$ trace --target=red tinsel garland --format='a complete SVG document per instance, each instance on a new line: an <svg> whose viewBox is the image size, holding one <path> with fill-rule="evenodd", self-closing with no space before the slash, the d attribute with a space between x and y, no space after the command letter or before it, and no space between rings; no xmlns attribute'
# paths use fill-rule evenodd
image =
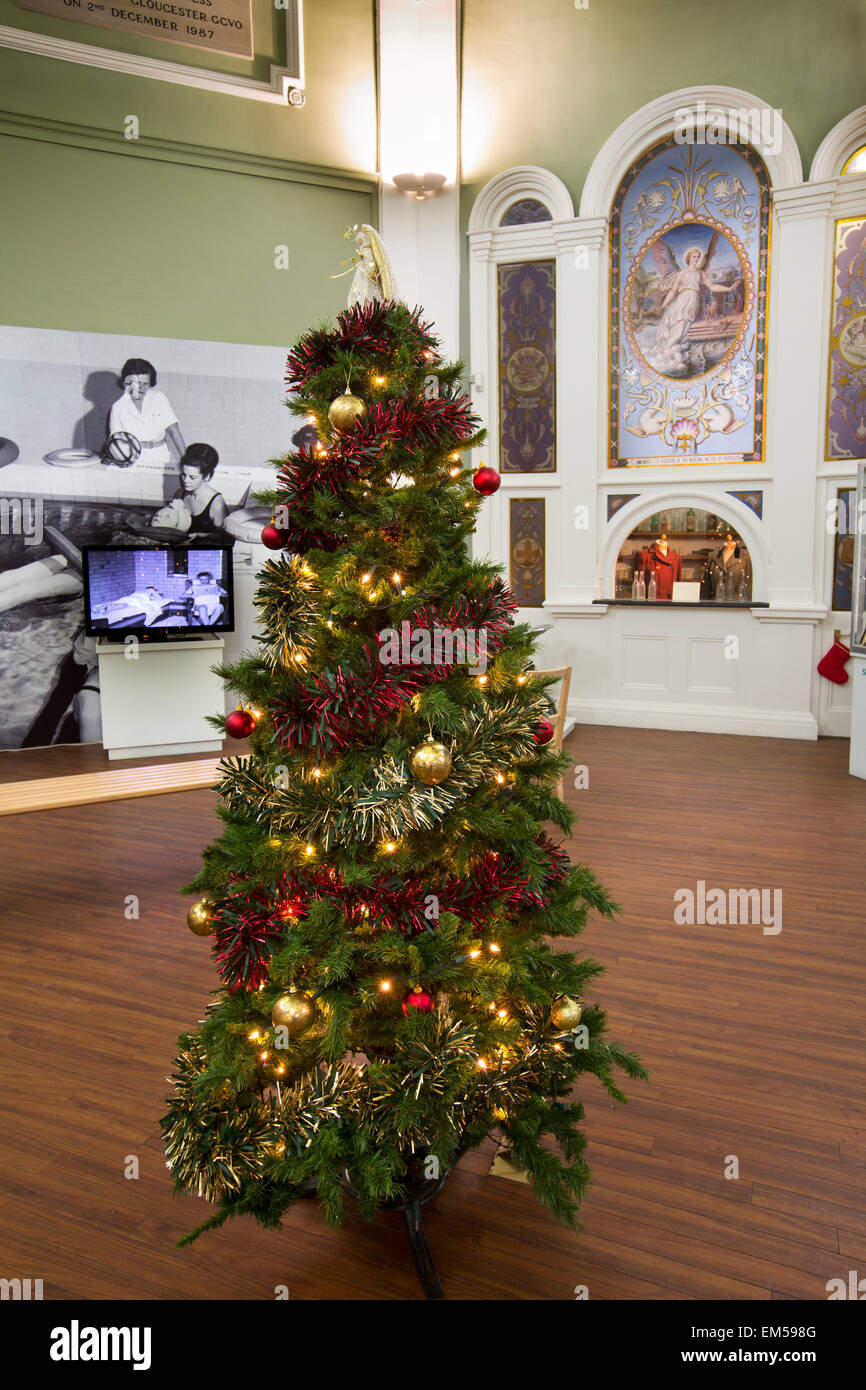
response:
<svg viewBox="0 0 866 1390"><path fill-rule="evenodd" d="M338 315L335 330L314 330L304 336L287 358L285 385L295 392L307 385L321 371L333 365L339 353L355 350L379 354L388 353L395 335L387 317L398 307L393 300L380 303L370 301L344 310ZM416 339L419 361L438 349L438 340L430 330L430 326L420 318L421 310L417 307L409 313L406 326Z"/></svg>
<svg viewBox="0 0 866 1390"><path fill-rule="evenodd" d="M345 541L337 531L325 531L314 518L313 500L323 492L338 497L374 467L384 462L389 471L397 461L404 465L407 458L434 447L449 449L473 437L480 425L467 396L455 395L428 400L424 398L376 402L351 430L335 439L327 452L320 447L302 448L285 458L278 479L278 503L287 508L288 520L281 528L286 536L286 548L301 555L316 547L331 552ZM382 457L384 440L400 447L401 460Z"/></svg>
<svg viewBox="0 0 866 1390"><path fill-rule="evenodd" d="M371 887L345 884L338 870L321 866L284 876L269 895L262 888L251 892L247 880L214 907L215 959L225 985L255 990L268 979L268 965L291 919L305 916L309 902L322 899L341 909L349 925L407 933L436 929L424 912L431 894L438 899L439 912L452 912L478 931L495 907L511 912L546 907L570 866L567 856L543 834L536 841L551 861L542 892L529 889L527 879L508 855L489 850L474 863L468 875L458 878L443 874L437 879L419 873L380 875Z"/></svg>
<svg viewBox="0 0 866 1390"><path fill-rule="evenodd" d="M283 752L299 748L342 749L362 735L372 733L428 683L449 678L459 665L409 661L407 665L383 664L379 659L379 649L368 643L355 669L327 671L311 675L304 683L297 683L291 705L286 698L269 706L276 741ZM492 656L502 644L516 606L516 600L500 579L496 579L482 596L466 596L445 610L429 606L417 610L406 619L413 630L486 630L488 656Z"/></svg>
<svg viewBox="0 0 866 1390"><path fill-rule="evenodd" d="M376 401L356 422L346 438L346 443L389 440L399 444L405 452L412 454L437 446L444 449L470 438L480 427L480 420L474 415L470 399L462 394L427 399L423 397Z"/></svg>

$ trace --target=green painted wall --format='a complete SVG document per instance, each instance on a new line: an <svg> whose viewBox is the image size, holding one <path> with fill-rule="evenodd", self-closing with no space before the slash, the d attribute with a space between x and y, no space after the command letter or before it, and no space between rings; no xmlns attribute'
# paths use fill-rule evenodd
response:
<svg viewBox="0 0 866 1390"><path fill-rule="evenodd" d="M306 6L307 104L300 110L0 49L0 183L5 211L0 223L0 273L3 283L0 322L34 326L284 345L317 320L333 315L345 302L346 281L331 279L349 253L342 234L347 223L378 220L375 179L375 46L373 0L319 0ZM264 79L270 60L282 61L284 43L266 0L253 0L266 50L254 63L200 58L195 51L26 13L7 0L0 0L0 23L40 30L61 37ZM129 113L139 118L141 139L125 142L122 128ZM290 270L274 269L274 247L289 246Z"/></svg>
<svg viewBox="0 0 866 1390"><path fill-rule="evenodd" d="M48 60L0 48L0 106L5 109L121 131L126 113L139 115L143 135L221 147L328 167L369 172L375 170L374 0L308 0L304 8L308 103L301 109L220 95L169 83L97 70L64 61ZM268 37L255 62L204 55L194 48L131 37L79 23L62 21L20 10L13 0L0 0L0 24L45 32L55 37L266 80L270 61L282 62L285 44L268 0L254 0L254 33Z"/></svg>
<svg viewBox="0 0 866 1390"><path fill-rule="evenodd" d="M470 199L496 172L520 164L539 164L555 172L569 187L576 205L591 162L606 138L627 116L652 99L679 87L719 83L745 89L781 110L798 143L806 174L818 144L839 119L866 101L866 5L860 0L743 0L589 0L587 10L576 10L571 0L464 0L463 53L465 123L473 121L480 102L485 131L466 129L467 160L464 175Z"/></svg>
<svg viewBox="0 0 866 1390"><path fill-rule="evenodd" d="M260 344L288 344L313 323L345 306L346 281L330 279L348 253L342 234L347 223L370 219L374 210L368 193L305 185L16 138L0 138L0 162L6 214L0 221L0 265L15 272L4 276L2 323ZM289 246L290 269L275 269L274 246Z"/></svg>

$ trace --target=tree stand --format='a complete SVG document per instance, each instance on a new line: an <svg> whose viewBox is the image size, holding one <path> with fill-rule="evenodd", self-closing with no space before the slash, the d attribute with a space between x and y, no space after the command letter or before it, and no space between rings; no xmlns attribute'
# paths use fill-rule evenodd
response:
<svg viewBox="0 0 866 1390"><path fill-rule="evenodd" d="M423 1291L428 1299L438 1299L445 1295L433 1259L426 1236L420 1202L414 1199L403 1209L409 1245Z"/></svg>
<svg viewBox="0 0 866 1390"><path fill-rule="evenodd" d="M405 1196L381 1204L384 1211L403 1212L409 1246L421 1286L428 1300L442 1298L444 1293L427 1239L423 1220L422 1207L435 1198L444 1186L448 1172L436 1179L425 1177L423 1171L425 1155L418 1155L410 1162L407 1179L404 1185ZM347 1171L343 1180L349 1194L357 1198L357 1192ZM459 1151L454 1160L453 1168L462 1156L463 1151Z"/></svg>

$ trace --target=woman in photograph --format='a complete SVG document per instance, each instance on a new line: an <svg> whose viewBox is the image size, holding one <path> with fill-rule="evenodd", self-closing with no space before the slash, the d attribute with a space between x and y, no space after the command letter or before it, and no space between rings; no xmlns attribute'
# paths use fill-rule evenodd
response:
<svg viewBox="0 0 866 1390"><path fill-rule="evenodd" d="M193 578L188 579L185 587L184 598L187 604L190 625L213 626L224 614L224 602L227 597L226 591L210 571L201 571Z"/></svg>
<svg viewBox="0 0 866 1390"><path fill-rule="evenodd" d="M185 451L180 463L180 488L174 498L180 501L191 516L190 533L199 535L220 533L227 514L227 508L224 498L210 483L219 461L217 450L211 445L204 443L193 443Z"/></svg>
<svg viewBox="0 0 866 1390"><path fill-rule="evenodd" d="M145 359L131 358L126 361L121 369L119 382L124 394L112 405L109 418L109 435L129 434L139 443L141 451L137 458L149 464L172 464L171 445L178 460L184 455L185 445L174 410L164 393L156 388L157 374L152 364Z"/></svg>

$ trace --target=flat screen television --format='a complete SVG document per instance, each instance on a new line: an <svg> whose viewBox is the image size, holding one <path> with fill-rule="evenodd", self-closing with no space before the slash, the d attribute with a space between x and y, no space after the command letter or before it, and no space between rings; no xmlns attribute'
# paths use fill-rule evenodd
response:
<svg viewBox="0 0 866 1390"><path fill-rule="evenodd" d="M234 627L232 546L186 546L149 548L86 546L82 550L86 634L120 641L131 634L148 641L166 641L196 634L230 632Z"/></svg>

